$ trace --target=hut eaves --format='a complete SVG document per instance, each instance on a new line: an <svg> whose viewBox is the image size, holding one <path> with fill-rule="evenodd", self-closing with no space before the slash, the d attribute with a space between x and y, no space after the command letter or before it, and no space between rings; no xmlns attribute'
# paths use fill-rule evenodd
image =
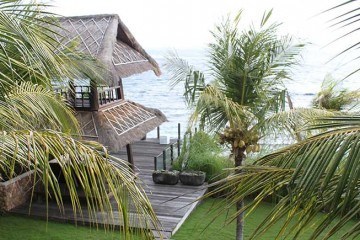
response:
<svg viewBox="0 0 360 240"><path fill-rule="evenodd" d="M123 78L149 70L153 70L157 76L161 74L159 67L155 60L144 50L126 26L121 20L119 16L115 14L105 14L101 15L76 16L68 17L60 17L59 20L60 29L56 29L55 39L63 45L71 44L77 42L77 50L82 53L88 54L102 62L105 66L109 66L111 71L116 73L113 80L118 76ZM113 85L110 81L108 85Z"/></svg>

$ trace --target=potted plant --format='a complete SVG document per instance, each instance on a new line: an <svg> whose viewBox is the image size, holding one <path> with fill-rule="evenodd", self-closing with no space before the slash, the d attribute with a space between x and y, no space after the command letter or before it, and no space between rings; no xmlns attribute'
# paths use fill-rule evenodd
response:
<svg viewBox="0 0 360 240"><path fill-rule="evenodd" d="M163 184L174 185L178 183L179 179L179 171L174 170L170 171L166 170L157 170L152 173L152 177L154 182L159 184Z"/></svg>
<svg viewBox="0 0 360 240"><path fill-rule="evenodd" d="M181 154L178 159L174 163L172 168L181 171L179 178L182 183L186 185L200 185L204 183L204 181L211 182L219 180L227 175L227 172L222 170L233 165L228 158L222 155L223 149L219 146L217 138L212 136L200 130L190 137L190 134L185 134Z"/></svg>

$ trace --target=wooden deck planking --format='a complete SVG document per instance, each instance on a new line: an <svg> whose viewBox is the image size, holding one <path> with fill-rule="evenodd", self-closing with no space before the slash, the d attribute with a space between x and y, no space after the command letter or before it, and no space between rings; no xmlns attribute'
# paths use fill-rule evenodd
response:
<svg viewBox="0 0 360 240"><path fill-rule="evenodd" d="M180 183L176 185L164 185L154 184L152 180L152 172L154 168L154 157L160 154L169 145L161 145L158 143L159 139L149 139L149 140L137 142L131 146L132 148L134 156L134 162L138 176L142 182L142 185L161 223L164 227L163 232L164 236L170 236L175 233L196 206L198 202L194 202L206 192L207 188L204 186L194 187L196 186L187 186ZM124 150L113 155L123 159L128 158ZM171 231L167 230L170 225L171 227ZM171 140L173 143L175 140Z"/></svg>
<svg viewBox="0 0 360 240"><path fill-rule="evenodd" d="M187 186L180 183L176 185L163 185L155 184L152 180L152 172L154 168L154 157L160 154L169 145L160 145L157 139L150 139L132 144L134 162L139 180L145 191L160 222L162 226L162 234L166 240L171 237L179 228L198 203L194 201L202 196L206 191L206 186ZM75 218L70 204L65 206L65 214L61 214L55 203L50 203L48 210L48 219L63 222L76 222L79 224L94 225L93 221L89 216L88 210L84 209L83 219ZM46 218L47 215L45 203L37 202L33 202L32 207L31 216L39 218ZM14 214L28 215L29 209L27 205L25 205L12 211ZM98 212L97 217L99 225L108 224L108 220L103 219L104 213ZM122 221L118 212L114 211L116 218L115 228L120 228ZM126 149L112 155L127 160ZM130 226L137 227L144 227L133 221ZM136 213L132 213L134 216L137 215ZM115 202L113 202L115 208ZM158 237L158 234L154 234Z"/></svg>

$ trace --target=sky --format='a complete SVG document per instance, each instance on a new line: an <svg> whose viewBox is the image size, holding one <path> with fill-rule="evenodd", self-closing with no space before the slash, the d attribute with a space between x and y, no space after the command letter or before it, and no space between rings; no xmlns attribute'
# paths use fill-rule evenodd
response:
<svg viewBox="0 0 360 240"><path fill-rule="evenodd" d="M61 15L67 16L97 14L106 13L117 13L123 21L141 44L147 49L173 48L180 49L206 47L207 43L212 39L208 30L214 29L215 24L221 22L221 19L228 14L235 14L241 9L244 11L241 26L248 26L252 21L254 25L259 24L264 11L273 9L273 21L282 22L281 33L288 33L294 36L319 45L326 45L333 37L333 29L329 29L326 21L330 18L324 14L317 15L322 11L339 3L342 0L150 0L104 0L100 1L78 0L54 0L49 2L54 6L53 11Z"/></svg>
<svg viewBox="0 0 360 240"><path fill-rule="evenodd" d="M290 34L297 42L306 43L307 47L303 52L304 59L301 66L310 66L308 75L313 77L312 71L320 72L318 78L322 79L327 73L338 74L335 78L342 78L354 69L358 68L358 62L353 60L358 52L343 55L327 63L332 58L347 47L358 41L360 37L360 31L343 40L328 44L346 32L347 28L338 29L330 27L332 18L348 9L354 9L359 6L360 0L344 8L326 13L322 12L345 1L343 0L104 0L100 1L84 0L43 0L54 6L50 10L60 15L69 16L100 14L118 14L122 20L142 46L151 53L159 53L163 55L170 50L199 49L205 49L212 40L210 32L222 19L230 14L234 16L241 8L243 12L239 27L245 29L251 24L259 26L264 11L273 9L271 21L281 23L279 34ZM351 30L355 26L350 26ZM352 81L357 82L357 79Z"/></svg>

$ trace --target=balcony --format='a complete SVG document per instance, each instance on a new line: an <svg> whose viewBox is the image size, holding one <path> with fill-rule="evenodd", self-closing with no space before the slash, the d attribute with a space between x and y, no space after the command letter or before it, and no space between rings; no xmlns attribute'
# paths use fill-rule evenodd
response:
<svg viewBox="0 0 360 240"><path fill-rule="evenodd" d="M54 87L54 91L59 94L60 94L73 106L75 110L84 111L89 111L98 110L99 108L114 102L119 101L122 99L121 87L119 86L114 87L102 86L97 87L96 89L92 91L93 88L90 86L74 86L74 91L71 91L69 87Z"/></svg>

